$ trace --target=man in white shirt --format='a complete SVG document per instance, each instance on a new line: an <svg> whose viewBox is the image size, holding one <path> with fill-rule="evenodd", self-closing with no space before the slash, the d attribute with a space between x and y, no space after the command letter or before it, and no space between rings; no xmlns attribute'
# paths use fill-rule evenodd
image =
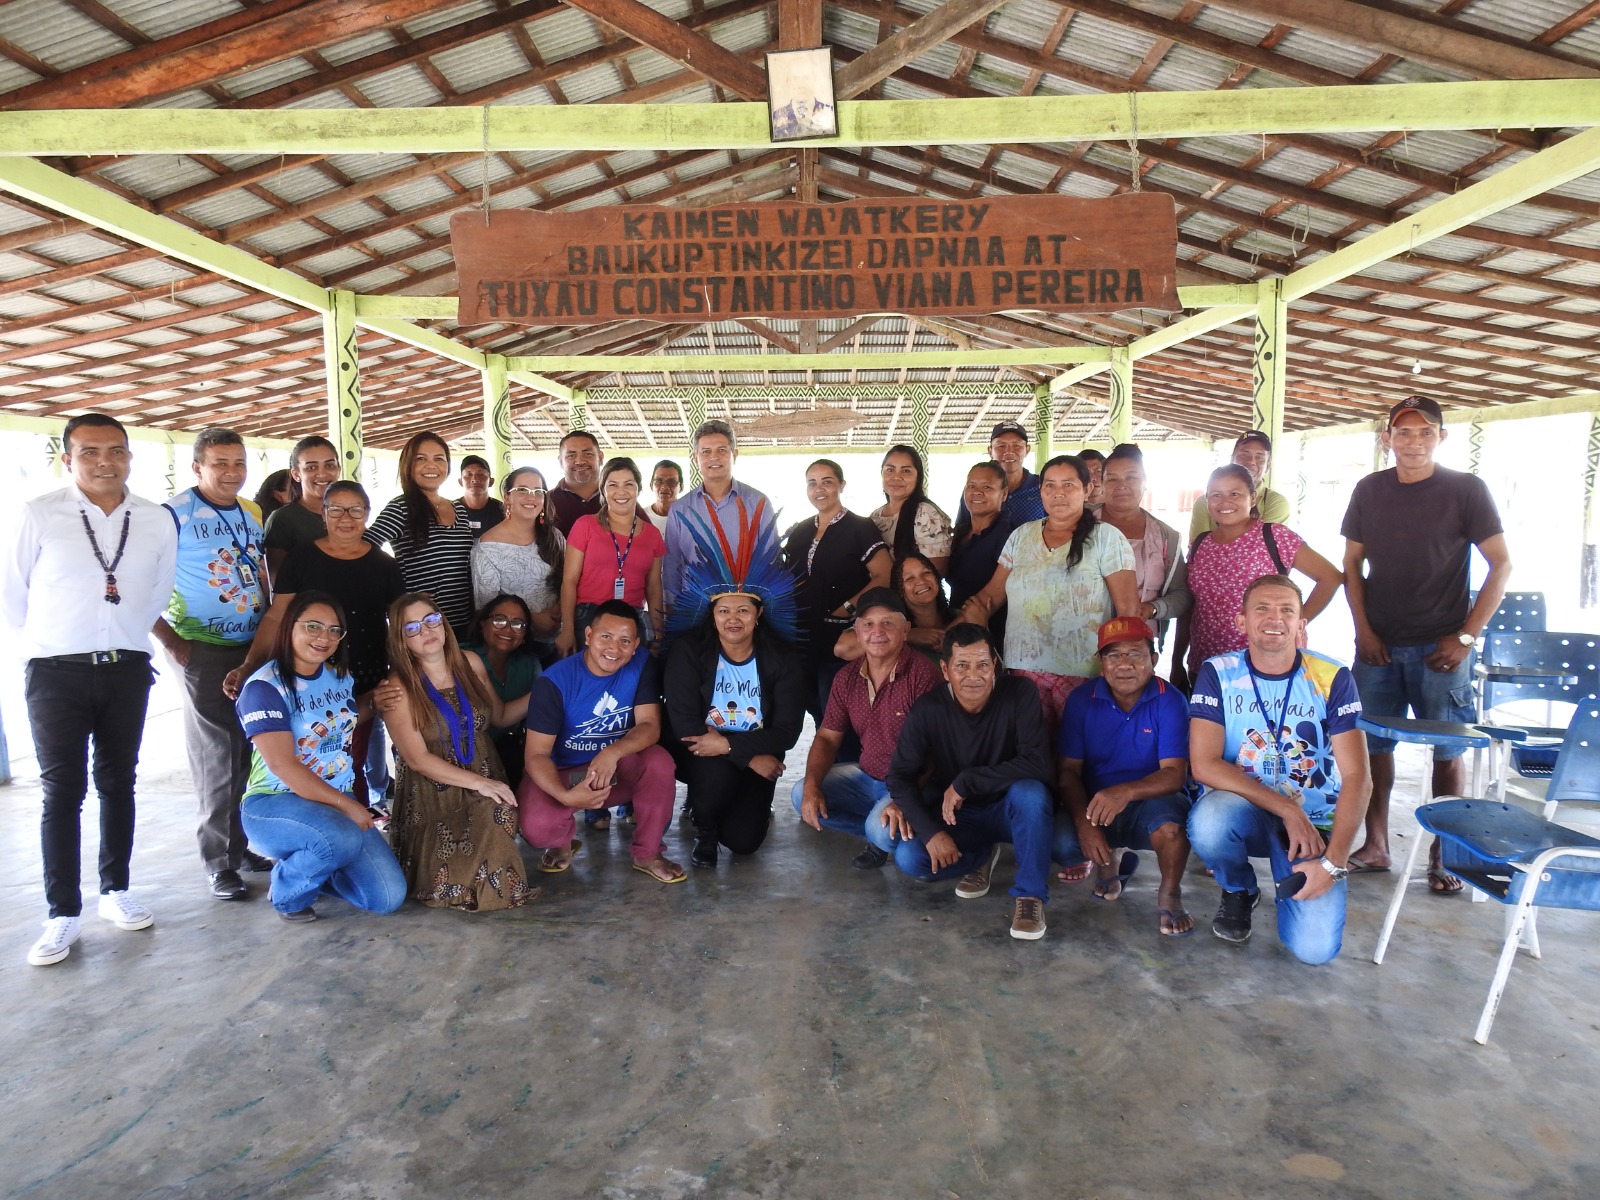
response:
<svg viewBox="0 0 1600 1200"><path fill-rule="evenodd" d="M0 604L27 657L26 698L43 789L42 842L45 891L50 910L43 935L29 952L29 963L42 966L65 960L80 931L80 827L92 741L94 783L99 796L101 834L99 915L123 930L139 930L154 924L151 912L128 895L135 812L135 775L152 675L148 636L173 592L176 563L176 536L171 516L160 506L132 495L126 487L131 459L126 432L116 419L90 412L67 422L61 459L73 482L25 505L6 562Z"/></svg>

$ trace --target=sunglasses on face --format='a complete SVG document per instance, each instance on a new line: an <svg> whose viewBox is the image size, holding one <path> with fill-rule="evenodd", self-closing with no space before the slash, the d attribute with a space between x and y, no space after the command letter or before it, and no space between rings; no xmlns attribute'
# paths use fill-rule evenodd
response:
<svg viewBox="0 0 1600 1200"><path fill-rule="evenodd" d="M495 629L509 629L520 632L526 629L527 623L524 619L511 617L501 614L495 614L486 618L486 624Z"/></svg>
<svg viewBox="0 0 1600 1200"><path fill-rule="evenodd" d="M311 620L297 622L311 637L316 637L326 634L333 637L337 641L343 639L348 631L345 627L338 625L329 625L322 622Z"/></svg>
<svg viewBox="0 0 1600 1200"><path fill-rule="evenodd" d="M433 612L419 620L402 624L402 631L405 637L412 638L419 636L425 627L429 629L437 629L443 622L442 614Z"/></svg>

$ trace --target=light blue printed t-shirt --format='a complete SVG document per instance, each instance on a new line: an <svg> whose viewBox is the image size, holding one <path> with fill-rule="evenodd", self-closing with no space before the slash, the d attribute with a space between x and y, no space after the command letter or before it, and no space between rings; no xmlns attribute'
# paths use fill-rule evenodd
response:
<svg viewBox="0 0 1600 1200"><path fill-rule="evenodd" d="M1336 735L1354 729L1362 708L1351 673L1336 661L1309 651L1300 651L1292 673L1270 675L1250 670L1246 651L1218 655L1205 661L1195 682L1189 710L1191 719L1224 725L1224 757L1260 783L1299 802L1312 823L1325 826L1331 822L1341 783L1331 744Z"/></svg>
<svg viewBox="0 0 1600 1200"><path fill-rule="evenodd" d="M707 727L718 731L741 733L763 728L763 714L761 685L754 653L746 660L736 663L719 654L712 699L705 719Z"/></svg>
<svg viewBox="0 0 1600 1200"><path fill-rule="evenodd" d="M276 663L268 662L248 678L235 704L246 737L285 730L293 734L297 759L336 790L348 794L354 788L354 772L350 749L357 716L352 675L339 675L325 664L314 677L295 676L293 692L281 679ZM257 748L253 753L246 794L271 793L293 793L293 789L270 771Z"/></svg>
<svg viewBox="0 0 1600 1200"><path fill-rule="evenodd" d="M167 622L182 639L220 645L248 643L252 638L267 604L262 527L254 504L243 500L228 508L216 508L202 497L197 488L191 488L164 503L176 523L178 541L176 584L166 614Z"/></svg>

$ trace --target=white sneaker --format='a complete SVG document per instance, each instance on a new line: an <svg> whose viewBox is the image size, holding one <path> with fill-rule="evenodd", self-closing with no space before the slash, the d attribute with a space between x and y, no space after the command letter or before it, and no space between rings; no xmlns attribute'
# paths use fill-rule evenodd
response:
<svg viewBox="0 0 1600 1200"><path fill-rule="evenodd" d="M103 919L111 922L120 929L132 931L148 928L154 923L153 914L141 904L131 898L126 890L100 894L98 905L98 915Z"/></svg>
<svg viewBox="0 0 1600 1200"><path fill-rule="evenodd" d="M62 916L47 919L43 924L45 932L28 952L28 961L30 965L40 966L51 965L65 959L70 953L71 945L80 937L81 925L80 918L75 916Z"/></svg>

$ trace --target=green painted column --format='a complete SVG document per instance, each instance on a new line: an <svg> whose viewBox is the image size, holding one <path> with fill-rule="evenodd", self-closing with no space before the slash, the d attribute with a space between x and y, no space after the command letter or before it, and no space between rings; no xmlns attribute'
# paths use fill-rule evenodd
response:
<svg viewBox="0 0 1600 1200"><path fill-rule="evenodd" d="M1469 445L1468 460L1468 472L1475 476L1481 475L1481 461L1484 437L1484 429L1481 421L1475 420L1470 423L1468 434Z"/></svg>
<svg viewBox="0 0 1600 1200"><path fill-rule="evenodd" d="M1588 609L1600 605L1600 549L1597 549L1594 525L1594 499L1597 471L1600 466L1600 411L1592 416L1588 435L1583 507L1584 517L1580 572L1580 607Z"/></svg>
<svg viewBox="0 0 1600 1200"><path fill-rule="evenodd" d="M491 474L497 480L504 480L510 471L512 432L509 385L505 356L489 353L482 374L485 457L489 461Z"/></svg>
<svg viewBox="0 0 1600 1200"><path fill-rule="evenodd" d="M1034 434L1035 472L1040 471L1045 463L1052 457L1053 421L1053 394L1047 384L1035 388Z"/></svg>
<svg viewBox="0 0 1600 1200"><path fill-rule="evenodd" d="M177 481L177 459L178 455L176 443L169 434L166 442L165 449L166 472L165 476L166 494L170 496L175 495L178 490Z"/></svg>
<svg viewBox="0 0 1600 1200"><path fill-rule="evenodd" d="M685 400L685 418L687 429L687 436L690 442L689 487L697 487L703 482L694 451L693 438L694 432L706 419L706 408L707 394L703 388L692 388Z"/></svg>
<svg viewBox="0 0 1600 1200"><path fill-rule="evenodd" d="M61 458L64 448L63 439L58 435L49 435L46 442L46 451L48 466L52 476L58 479L63 477L64 469Z"/></svg>
<svg viewBox="0 0 1600 1200"><path fill-rule="evenodd" d="M1109 377L1108 426L1108 439L1111 446L1133 441L1133 359L1131 350L1126 345L1112 348L1111 369Z"/></svg>
<svg viewBox="0 0 1600 1200"><path fill-rule="evenodd" d="M930 425L929 391L925 386L916 386L911 389L912 411L912 431L911 444L921 457L924 465L924 477L923 484L926 491L931 485L931 463L929 459Z"/></svg>
<svg viewBox="0 0 1600 1200"><path fill-rule="evenodd" d="M1252 416L1252 427L1268 434L1276 448L1282 440L1286 386L1288 318L1282 279L1275 277L1259 281L1255 333ZM1265 483L1271 484L1272 469L1270 465Z"/></svg>
<svg viewBox="0 0 1600 1200"><path fill-rule="evenodd" d="M324 342L328 412L328 435L335 447L339 458L341 479L358 480L363 453L362 411L354 292L333 289L329 294L331 307L324 315Z"/></svg>

